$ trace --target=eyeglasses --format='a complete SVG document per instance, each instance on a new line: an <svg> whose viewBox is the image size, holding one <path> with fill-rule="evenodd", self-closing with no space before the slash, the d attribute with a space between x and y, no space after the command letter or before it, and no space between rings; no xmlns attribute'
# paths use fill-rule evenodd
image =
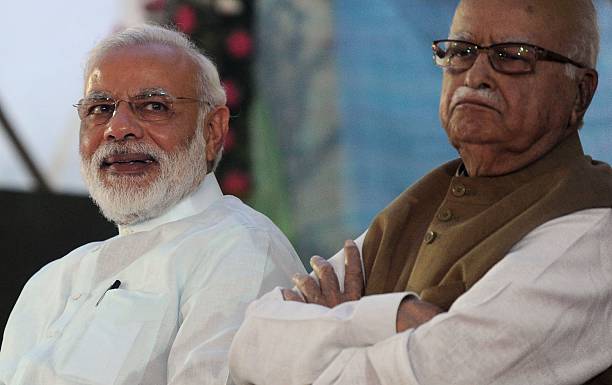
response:
<svg viewBox="0 0 612 385"><path fill-rule="evenodd" d="M198 102L212 105L205 100L188 97L175 97L165 93L148 93L131 97L126 100L122 99L116 100L112 98L104 96L95 96L82 99L72 106L77 108L80 119L89 126L94 126L108 123L115 114L121 102L126 102L139 120L150 122L156 122L165 121L171 119L175 113L174 104L178 102Z"/></svg>
<svg viewBox="0 0 612 385"><path fill-rule="evenodd" d="M486 51L490 64L496 71L507 74L523 74L534 73L537 60L572 64L580 68L587 67L562 55L531 44L510 42L495 44L488 46L480 46L474 43L460 40L435 40L432 45L434 62L440 67L460 72L467 70L472 66L480 53Z"/></svg>

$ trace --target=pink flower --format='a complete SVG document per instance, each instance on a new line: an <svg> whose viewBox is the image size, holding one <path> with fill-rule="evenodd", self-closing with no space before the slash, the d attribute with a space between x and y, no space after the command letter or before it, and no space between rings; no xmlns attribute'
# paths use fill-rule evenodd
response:
<svg viewBox="0 0 612 385"><path fill-rule="evenodd" d="M177 8L176 12L174 16L174 20L179 30L180 31L186 34L191 34L195 30L197 23L197 19L195 10L189 5L183 4Z"/></svg>
<svg viewBox="0 0 612 385"><path fill-rule="evenodd" d="M226 43L228 51L231 55L237 58L243 58L247 57L251 54L252 50L252 39L250 35L246 31L242 30L236 30L229 35L226 39Z"/></svg>
<svg viewBox="0 0 612 385"><path fill-rule="evenodd" d="M227 171L222 180L222 189L225 194L234 195L240 197L245 197L249 190L250 186L250 179L248 175L244 172L237 169Z"/></svg>
<svg viewBox="0 0 612 385"><path fill-rule="evenodd" d="M223 85L225 89L227 97L227 105L231 107L235 107L239 105L241 100L241 93L238 87L233 80L229 79L223 81Z"/></svg>

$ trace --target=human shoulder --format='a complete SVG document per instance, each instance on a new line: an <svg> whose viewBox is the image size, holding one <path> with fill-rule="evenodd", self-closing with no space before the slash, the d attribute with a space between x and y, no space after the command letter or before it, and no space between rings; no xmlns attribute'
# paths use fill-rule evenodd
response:
<svg viewBox="0 0 612 385"><path fill-rule="evenodd" d="M64 256L48 263L41 268L29 279L24 288L24 291L32 286L47 285L49 284L50 280L58 280L75 270L75 268L82 260L85 256L101 247L104 241L96 241L81 246L73 250Z"/></svg>
<svg viewBox="0 0 612 385"><path fill-rule="evenodd" d="M244 203L237 197L229 195L224 195L222 199L216 203L218 206L223 208L228 214L228 216L245 227L250 228L279 230L267 216L256 210Z"/></svg>
<svg viewBox="0 0 612 385"><path fill-rule="evenodd" d="M185 220L197 229L200 229L203 233L213 232L220 235L228 232L236 234L243 233L244 235L248 233L260 237L286 238L280 230L268 217L245 204L239 199L233 196L225 195L220 199L211 204L206 210Z"/></svg>
<svg viewBox="0 0 612 385"><path fill-rule="evenodd" d="M214 265L214 260L223 260L223 265L242 264L246 262L254 264L256 260L262 262L271 257L275 259L298 261L297 254L289 241L279 228L268 218L245 204L235 197L226 195L214 202L203 211L181 221L179 234L175 240L178 245L178 254L183 250L191 254L200 263L210 267Z"/></svg>
<svg viewBox="0 0 612 385"><path fill-rule="evenodd" d="M244 204L237 198L225 195L199 214L186 219L183 223L188 225L175 253L180 259L189 254L189 270L184 270L187 283L184 297L189 298L192 293L200 292L205 287L209 296L213 287L223 287L229 282L241 282L242 290L251 290L253 295L278 285L286 286L291 284L290 275L296 272L303 272L303 266L292 245L283 233L272 222L269 218Z"/></svg>
<svg viewBox="0 0 612 385"><path fill-rule="evenodd" d="M20 317L25 317L30 322L37 322L41 320L40 316L48 313L45 311L51 308L58 302L56 300L64 298L69 294L75 278L75 274L84 258L91 253L96 251L102 242L94 242L82 246L72 251L65 256L48 263L31 276L23 287L11 314L10 321L12 325L24 324Z"/></svg>
<svg viewBox="0 0 612 385"><path fill-rule="evenodd" d="M596 208L582 210L553 219L537 227L529 233L510 250L508 254L487 273L472 289L490 284L502 287L504 282L522 287L544 284L548 278L566 277L570 279L578 274L583 275L583 268L597 273L592 275L593 280L597 275L602 282L608 282L612 275L612 262L609 257L612 252L612 239L608 236L612 230L612 208Z"/></svg>
<svg viewBox="0 0 612 385"><path fill-rule="evenodd" d="M610 241L609 237L598 237L597 235L603 231L606 232L612 230L612 208L591 208L577 211L551 220L539 226L525 236L524 239L515 245L514 250L537 244L548 243L548 247L552 247L561 251L571 247L577 243L588 241Z"/></svg>

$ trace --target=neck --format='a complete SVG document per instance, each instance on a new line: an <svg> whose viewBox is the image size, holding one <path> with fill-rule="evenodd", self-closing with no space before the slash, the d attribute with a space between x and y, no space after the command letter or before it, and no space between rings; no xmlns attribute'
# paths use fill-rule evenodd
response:
<svg viewBox="0 0 612 385"><path fill-rule="evenodd" d="M545 156L552 151L569 137L577 134L577 130L571 129L567 129L562 135L555 137L545 135L526 149L521 148L516 150L507 146L495 144L463 143L459 149L459 152L469 176L489 177L505 175L519 170L530 165Z"/></svg>

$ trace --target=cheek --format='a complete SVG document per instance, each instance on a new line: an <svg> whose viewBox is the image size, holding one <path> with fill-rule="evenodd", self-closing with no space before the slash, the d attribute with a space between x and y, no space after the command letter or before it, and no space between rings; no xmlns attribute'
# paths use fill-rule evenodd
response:
<svg viewBox="0 0 612 385"><path fill-rule="evenodd" d="M148 135L151 140L161 149L166 152L174 152L178 147L182 146L185 138L181 135L179 133L176 129L166 127L162 130L149 130Z"/></svg>
<svg viewBox="0 0 612 385"><path fill-rule="evenodd" d="M176 124L169 125L161 127L153 127L147 131L148 137L160 148L166 152L174 152L180 148L184 148L187 146L195 131L195 126L193 122L185 122L177 121Z"/></svg>
<svg viewBox="0 0 612 385"><path fill-rule="evenodd" d="M450 117L449 114L450 113L449 108L452 96L457 86L453 86L452 81L447 77L449 76L445 74L443 79L440 99L439 108L439 113L440 119L444 127L446 128Z"/></svg>
<svg viewBox="0 0 612 385"><path fill-rule="evenodd" d="M100 139L96 137L94 132L90 131L86 132L81 129L79 137L79 149L81 156L86 158L90 158L93 154L99 145Z"/></svg>
<svg viewBox="0 0 612 385"><path fill-rule="evenodd" d="M523 88L524 92L513 92L507 95L507 99L509 110L506 119L506 125L513 131L521 132L526 137L534 135L538 135L541 130L541 126L545 125L548 118L548 113L552 101L546 96L539 92L537 85Z"/></svg>

